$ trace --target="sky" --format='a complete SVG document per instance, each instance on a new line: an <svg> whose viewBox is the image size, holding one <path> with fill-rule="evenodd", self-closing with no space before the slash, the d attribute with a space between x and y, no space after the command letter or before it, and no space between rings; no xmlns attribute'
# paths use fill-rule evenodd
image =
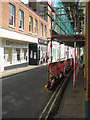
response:
<svg viewBox="0 0 90 120"><path fill-rule="evenodd" d="M74 2L75 0L62 0L62 2ZM21 0L22 2L24 2L24 3L28 3L28 0ZM80 0L81 2L85 2L86 0ZM55 1L61 1L61 0L53 0L54 3ZM45 1L45 0L37 0L37 1ZM48 0L50 3L52 0ZM31 0L32 2L34 2L34 0ZM78 2L79 0L76 0ZM87 0L87 1L90 1L90 0Z"/></svg>
<svg viewBox="0 0 90 120"><path fill-rule="evenodd" d="M25 3L25 4L28 3L28 0L21 0L23 3ZM43 1L43 0L38 0L38 1ZM32 0L32 2L35 0ZM51 1L51 0L48 1ZM44 0L44 1L46 1Z"/></svg>
<svg viewBox="0 0 90 120"><path fill-rule="evenodd" d="M22 2L26 4L27 2L28 4L28 0L21 0Z"/></svg>

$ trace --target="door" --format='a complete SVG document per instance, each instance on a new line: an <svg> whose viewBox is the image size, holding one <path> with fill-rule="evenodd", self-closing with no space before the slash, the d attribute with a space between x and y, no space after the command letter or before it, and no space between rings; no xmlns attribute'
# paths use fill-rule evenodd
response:
<svg viewBox="0 0 90 120"><path fill-rule="evenodd" d="M29 44L29 65L34 65L38 64L38 51L37 44Z"/></svg>

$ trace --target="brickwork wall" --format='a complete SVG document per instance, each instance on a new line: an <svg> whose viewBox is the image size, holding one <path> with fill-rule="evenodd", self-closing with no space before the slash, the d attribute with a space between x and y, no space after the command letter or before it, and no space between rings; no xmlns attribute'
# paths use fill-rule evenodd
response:
<svg viewBox="0 0 90 120"><path fill-rule="evenodd" d="M47 39L45 38L44 37L44 26L46 26L47 28L48 23L43 19L39 16L33 11L26 6L21 2L18 0L18 2L14 2L14 0L10 0L10 3L14 5L15 7L15 28L11 28L9 25L9 2L3 2L2 5L2 26L5 30L6 29L17 32L23 34L29 35L34 37L41 38L41 22L43 25L43 35L42 39ZM21 9L24 13L24 29L22 32L19 28L19 9ZM33 32L31 33L29 33L29 16L32 16L33 20ZM38 32L37 36L35 35L34 30L35 18L37 20L38 24ZM0 8L1 10L1 6ZM48 30L47 31L48 33Z"/></svg>
<svg viewBox="0 0 90 120"><path fill-rule="evenodd" d="M2 2L0 2L0 27L2 24L2 18L1 20L2 16Z"/></svg>

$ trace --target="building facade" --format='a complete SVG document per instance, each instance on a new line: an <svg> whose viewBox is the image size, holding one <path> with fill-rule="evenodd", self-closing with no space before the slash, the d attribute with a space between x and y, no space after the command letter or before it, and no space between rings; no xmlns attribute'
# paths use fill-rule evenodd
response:
<svg viewBox="0 0 90 120"><path fill-rule="evenodd" d="M3 71L7 69L14 68L20 66L26 66L29 64L38 64L40 59L39 57L41 56L41 52L39 48L39 39L43 40L43 41L47 42L47 25L48 25L46 21L37 14L31 9L26 6L25 4L18 0L16 2L13 0L9 0L11 1L4 2L0 2L0 53L0 72ZM47 47L46 50L47 52Z"/></svg>
<svg viewBox="0 0 90 120"><path fill-rule="evenodd" d="M37 2L37 0L36 0L33 2L30 0L29 1L28 6L30 7L38 14L46 21L47 21L48 26L47 27L47 32L48 46L47 53L49 57L49 60L47 61L50 61L50 47L51 33L51 20L50 16L53 16L51 17L55 19L55 14L54 13L52 14L51 9L50 5L51 6L50 2L48 2L48 0L47 1L43 1ZM59 43L57 42L52 42L52 47L53 45L52 49L53 61L52 59L53 62L57 61L58 57L57 53L58 54L57 50L58 52L59 47ZM44 57L45 53L45 49L47 48L41 48L43 47L42 43L46 43L43 41L40 46L42 46L40 48L42 51L41 58L40 56L41 60L43 55ZM39 41L41 41L40 39Z"/></svg>

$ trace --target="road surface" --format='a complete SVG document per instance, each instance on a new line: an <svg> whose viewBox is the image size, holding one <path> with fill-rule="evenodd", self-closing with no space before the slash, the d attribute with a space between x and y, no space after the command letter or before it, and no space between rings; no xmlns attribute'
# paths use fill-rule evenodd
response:
<svg viewBox="0 0 90 120"><path fill-rule="evenodd" d="M43 67L36 68L22 73L5 78L2 81L2 110L3 118L39 118L40 115L43 109L50 98L52 94L52 91L51 93L47 93L44 91L44 87L46 84L47 70L47 66L41 66Z"/></svg>

